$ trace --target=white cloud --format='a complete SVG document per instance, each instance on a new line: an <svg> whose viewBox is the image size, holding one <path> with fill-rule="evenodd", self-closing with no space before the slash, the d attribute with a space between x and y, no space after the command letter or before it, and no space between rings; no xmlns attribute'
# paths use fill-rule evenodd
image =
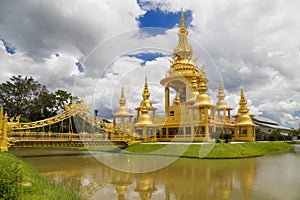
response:
<svg viewBox="0 0 300 200"><path fill-rule="evenodd" d="M104 113L112 113L117 106L122 83L125 87L125 94L128 99L128 106L132 109L139 104L143 87L144 75L148 75L151 97L155 105L163 110L162 102L163 94L159 81L164 75L169 66L167 57L162 57L155 60L146 62L144 68L140 67L142 60L132 57L127 57L129 53L161 50L166 55L173 50L177 43L177 36L174 30L168 30L165 35L150 36L139 31L137 18L145 13L144 10L158 8L166 12L177 12L182 8L192 10L193 17L192 28L189 32L191 41L195 51L194 56L200 55L197 65L205 64L209 81L209 87L213 96L216 92L219 77L222 77L226 91L228 104L236 110L238 105L240 87L244 88L250 111L254 114L262 114L282 124L297 127L300 117L295 115L295 111L300 110L299 100L300 96L300 67L299 39L300 31L300 16L298 9L300 5L298 1L283 2L278 0L273 1L216 1L146 0L141 9L134 0L124 2L120 0L98 1L81 1L77 0L70 2L53 1L38 2L27 0L21 2L7 1L0 1L0 36L17 48L14 55L7 54L1 41L0 44L0 55L2 75L0 81L4 82L15 74L31 75L52 90L59 88L74 91L74 95L84 97L90 102L96 102L95 107L103 110ZM79 73L74 63L79 59L84 65L85 73ZM53 56L58 52L60 57Z"/></svg>

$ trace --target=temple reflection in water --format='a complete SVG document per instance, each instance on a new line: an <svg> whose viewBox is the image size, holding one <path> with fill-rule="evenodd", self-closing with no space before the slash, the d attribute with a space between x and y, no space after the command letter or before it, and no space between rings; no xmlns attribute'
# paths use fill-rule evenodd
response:
<svg viewBox="0 0 300 200"><path fill-rule="evenodd" d="M143 200L158 199L190 199L188 200L197 199L249 199L250 197L252 186L255 180L256 174L256 163L254 159L235 160L229 160L225 162L221 160L210 160L180 159L169 166L158 171L147 173L128 173L115 170L105 166L90 157L76 157L70 156L63 159L69 164L58 167L54 160L53 163L53 169L62 169L59 171L55 170L46 172L41 171L42 175L56 181L77 192L82 195L85 199L116 199L120 200L131 199L139 199ZM71 166L77 166L72 168Z"/></svg>

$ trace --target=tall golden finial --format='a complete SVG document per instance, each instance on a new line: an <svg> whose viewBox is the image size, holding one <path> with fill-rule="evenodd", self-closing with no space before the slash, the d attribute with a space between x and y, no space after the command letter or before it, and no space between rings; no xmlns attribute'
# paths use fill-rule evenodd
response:
<svg viewBox="0 0 300 200"><path fill-rule="evenodd" d="M208 79L206 77L206 73L204 65L202 65L202 67L200 71L201 73L199 85L200 94L206 93L206 92L208 89L207 85Z"/></svg>
<svg viewBox="0 0 300 200"><path fill-rule="evenodd" d="M217 96L219 100L219 101L224 100L225 94L223 88L222 82L220 79L219 84L219 91Z"/></svg>
<svg viewBox="0 0 300 200"><path fill-rule="evenodd" d="M185 26L184 11L182 7L181 20L180 33L186 33L187 35L187 31L185 27Z"/></svg>
<svg viewBox="0 0 300 200"><path fill-rule="evenodd" d="M219 91L217 95L218 101L216 104L218 109L225 109L229 108L228 105L224 99L225 98L225 94L223 88L222 82L220 79L219 84Z"/></svg>
<svg viewBox="0 0 300 200"><path fill-rule="evenodd" d="M191 46L188 42L187 35L188 35L188 31L186 29L184 22L185 22L184 17L184 12L182 8L181 21L181 23L180 28L178 34L179 39L177 47L174 50L175 60L179 58L180 59L187 59L192 60L193 50Z"/></svg>
<svg viewBox="0 0 300 200"><path fill-rule="evenodd" d="M238 112L241 113L245 113L245 114L249 112L249 109L247 107L247 102L245 98L243 89L241 87L241 92L240 94L241 98L239 102L240 108L239 106Z"/></svg>
<svg viewBox="0 0 300 200"><path fill-rule="evenodd" d="M150 96L149 89L148 88L147 77L145 77L145 81L144 88L142 96L144 100L148 100Z"/></svg>
<svg viewBox="0 0 300 200"><path fill-rule="evenodd" d="M145 77L145 81L144 88L142 95L143 99L141 102L140 107L143 105L143 101L145 103L150 110L155 110L157 109L153 107L152 104L152 103L150 99L150 93L148 88L147 77Z"/></svg>
<svg viewBox="0 0 300 200"><path fill-rule="evenodd" d="M206 77L206 71L204 65L202 65L201 71L201 75L204 77Z"/></svg>
<svg viewBox="0 0 300 200"><path fill-rule="evenodd" d="M122 86L121 97L119 101L120 105L121 106L125 106L126 102L126 100L124 94L124 86Z"/></svg>

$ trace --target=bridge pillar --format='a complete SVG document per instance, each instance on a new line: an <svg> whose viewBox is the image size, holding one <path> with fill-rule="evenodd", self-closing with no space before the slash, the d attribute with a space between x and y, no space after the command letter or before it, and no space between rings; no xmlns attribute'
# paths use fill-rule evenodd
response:
<svg viewBox="0 0 300 200"><path fill-rule="evenodd" d="M0 113L0 152L4 151L8 151L8 144L7 131L8 119L7 114L3 115L3 108L1 108Z"/></svg>

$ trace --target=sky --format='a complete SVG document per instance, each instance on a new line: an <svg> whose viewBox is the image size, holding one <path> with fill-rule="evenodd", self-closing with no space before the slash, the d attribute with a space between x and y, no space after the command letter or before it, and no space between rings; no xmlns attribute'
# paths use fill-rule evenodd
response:
<svg viewBox="0 0 300 200"><path fill-rule="evenodd" d="M240 87L244 89L250 113L269 118L284 126L298 128L300 124L300 12L300 2L296 0L285 1L279 0L231 0L227 1L171 0L160 1L156 0L100 0L47 1L29 0L17 1L1 0L0 5L0 61L1 71L0 82L6 82L13 75L31 76L52 91L63 89L81 98L99 112L100 117L110 119L117 108L122 85L124 86L127 105L131 113L135 114L134 108L139 106L145 77L147 76L152 103L160 112L164 112L164 89L159 82L165 75L170 65L169 60L177 43L177 33L180 21L181 9L185 9L185 24L188 29L190 42L194 50L194 58L199 57L196 63L200 68L203 64L207 71L209 94L215 104L219 78L223 81L226 95L225 99L233 109L233 115L237 111L240 92Z"/></svg>

